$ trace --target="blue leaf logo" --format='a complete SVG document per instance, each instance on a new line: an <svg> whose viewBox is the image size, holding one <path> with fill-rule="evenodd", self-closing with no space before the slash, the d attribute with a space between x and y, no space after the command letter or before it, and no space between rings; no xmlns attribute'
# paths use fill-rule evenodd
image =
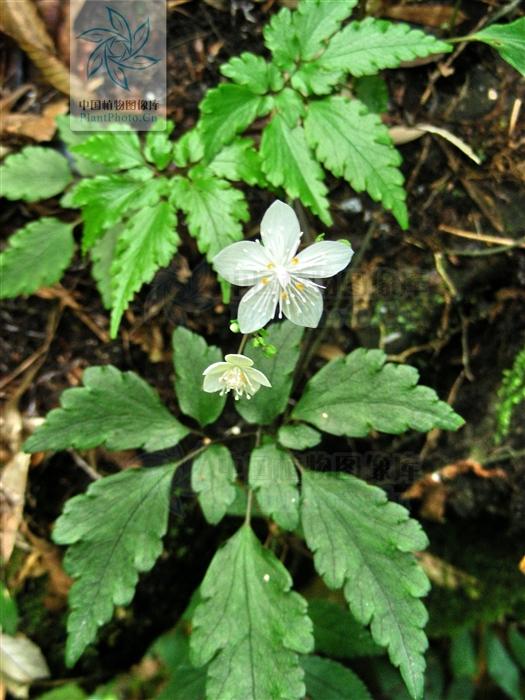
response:
<svg viewBox="0 0 525 700"><path fill-rule="evenodd" d="M86 72L88 80L104 69L111 81L122 89L129 90L128 78L125 70L144 70L159 62L160 59L140 53L149 40L150 32L150 23L149 16L133 33L129 23L122 13L106 5L110 27L95 27L87 30L78 35L77 38L97 44L88 59Z"/></svg>

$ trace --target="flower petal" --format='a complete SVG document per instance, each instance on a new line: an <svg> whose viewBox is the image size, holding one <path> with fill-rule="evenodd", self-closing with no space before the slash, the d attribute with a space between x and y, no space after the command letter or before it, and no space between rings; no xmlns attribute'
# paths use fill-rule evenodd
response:
<svg viewBox="0 0 525 700"><path fill-rule="evenodd" d="M245 373L248 377L250 381L266 387L272 387L270 382L264 373L252 367L245 369Z"/></svg>
<svg viewBox="0 0 525 700"><path fill-rule="evenodd" d="M261 328L274 317L278 301L279 283L275 277L268 285L260 283L248 291L241 300L239 305L237 318L241 333L245 334L253 332Z"/></svg>
<svg viewBox="0 0 525 700"><path fill-rule="evenodd" d="M205 376L211 373L216 373L214 372L221 373L229 368L227 362L219 362L213 363L206 368L203 373Z"/></svg>
<svg viewBox="0 0 525 700"><path fill-rule="evenodd" d="M299 245L301 235L299 222L293 208L278 199L269 207L263 217L261 224L261 236L264 246L267 250L272 262L285 265L295 254Z"/></svg>
<svg viewBox="0 0 525 700"><path fill-rule="evenodd" d="M212 393L217 391L221 391L224 387L219 380L224 375L224 370L216 368L212 372L205 375L203 382L203 390L208 393Z"/></svg>
<svg viewBox="0 0 525 700"><path fill-rule="evenodd" d="M313 244L302 251L297 256L297 264L292 263L289 267L289 271L293 274L297 274L306 278L321 278L330 277L336 274L345 268L351 261L353 254L352 248L348 245L340 241L322 241Z"/></svg>
<svg viewBox="0 0 525 700"><path fill-rule="evenodd" d="M283 301L282 307L284 315L292 322L300 326L315 328L318 326L323 310L323 302L322 295L318 288L311 284L294 281L287 286L286 291L287 296Z"/></svg>
<svg viewBox="0 0 525 700"><path fill-rule="evenodd" d="M214 268L219 275L232 284L239 286L251 286L257 283L268 271L267 265L270 261L263 247L259 242L241 241L228 246L215 256L212 262Z"/></svg>
<svg viewBox="0 0 525 700"><path fill-rule="evenodd" d="M244 355L240 354L227 354L225 357L226 362L232 365L242 368L247 368L251 367L254 363L250 358Z"/></svg>

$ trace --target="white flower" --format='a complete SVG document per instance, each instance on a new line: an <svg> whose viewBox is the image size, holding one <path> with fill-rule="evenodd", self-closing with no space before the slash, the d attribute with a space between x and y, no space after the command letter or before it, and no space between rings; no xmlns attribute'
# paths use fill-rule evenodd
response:
<svg viewBox="0 0 525 700"><path fill-rule="evenodd" d="M271 383L263 373L253 367L253 360L241 354L227 354L224 362L213 363L204 370L203 390L209 393L220 391L221 395L233 390L236 400L245 395L249 399L259 390L260 386L271 387Z"/></svg>
<svg viewBox="0 0 525 700"><path fill-rule="evenodd" d="M274 317L278 307L280 319L284 315L291 321L299 326L317 327L323 310L321 286L311 280L332 276L344 269L350 262L353 252L347 243L339 241L322 241L313 244L297 254L301 236L299 221L292 208L277 199L267 210L261 223L261 242L244 241L232 244L221 251L213 260L214 269L226 280L235 285L252 287L241 300L237 316L241 332L245 334L258 330Z"/></svg>

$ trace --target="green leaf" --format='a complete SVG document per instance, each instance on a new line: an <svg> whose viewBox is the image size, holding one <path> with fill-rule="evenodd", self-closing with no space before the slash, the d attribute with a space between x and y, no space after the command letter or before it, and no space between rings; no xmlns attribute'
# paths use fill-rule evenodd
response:
<svg viewBox="0 0 525 700"><path fill-rule="evenodd" d="M508 696L514 700L522 700L523 696L520 689L520 681L519 670L503 645L495 633L491 630L487 630L486 645L486 654L488 675L504 692Z"/></svg>
<svg viewBox="0 0 525 700"><path fill-rule="evenodd" d="M512 417L517 406L525 402L525 347L515 355L512 367L503 371L503 378L500 386L498 390L498 402L496 408L496 412L497 426L495 436L496 443L498 443L510 433Z"/></svg>
<svg viewBox="0 0 525 700"><path fill-rule="evenodd" d="M315 101L310 104L305 122L306 138L311 147L314 148L318 159L338 177L344 177L357 193L366 190L375 201L381 201L386 208L391 210L402 228L408 228L408 215L405 202L406 193L403 187L404 178L398 167L402 161L398 151L394 148L387 129L377 115L369 113L364 105L356 100L348 100L342 97L330 97L325 99Z"/></svg>
<svg viewBox="0 0 525 700"><path fill-rule="evenodd" d="M261 168L261 161L258 151L255 150L253 140L249 138L238 138L229 145L224 147L215 157L208 167L217 177L235 181L241 180L251 185L257 185L263 188L267 186L266 180Z"/></svg>
<svg viewBox="0 0 525 700"><path fill-rule="evenodd" d="M296 72L291 76L291 85L304 96L313 94L318 95L325 95L331 93L335 85L343 80L344 76L344 71L340 70L324 70L322 63L322 58L317 60L302 64Z"/></svg>
<svg viewBox="0 0 525 700"><path fill-rule="evenodd" d="M311 624L306 612L306 600L290 590L292 583L289 573L271 551L262 547L249 526L245 524L215 555L201 586L202 603L198 606L194 615L191 642L192 662L199 666L209 662L206 700L219 700L249 698L296 700L303 698L305 690L298 654L311 652L313 642Z"/></svg>
<svg viewBox="0 0 525 700"><path fill-rule="evenodd" d="M70 545L64 560L65 571L76 580L69 594L70 614L68 620L68 637L66 647L66 662L68 666L74 665L85 649L95 638L97 629L111 618L115 606L127 605L133 597L139 573L150 570L162 550L162 538L166 531L169 511L171 481L174 471L174 465L149 469L130 469L93 482L85 494L74 497L68 501L53 530L53 539L57 544Z"/></svg>
<svg viewBox="0 0 525 700"><path fill-rule="evenodd" d="M157 122L154 128L147 132L145 140L144 153L146 159L153 164L160 170L164 170L171 161L172 157L173 144L169 137L174 128L173 122L163 120L161 123Z"/></svg>
<svg viewBox="0 0 525 700"><path fill-rule="evenodd" d="M111 318L110 334L112 338L116 337L123 313L136 292L146 283L151 281L159 268L169 264L176 250L180 240L176 230L177 220L174 209L168 202L163 201L154 206L146 207L137 212L125 226L118 240L115 259L111 268L113 296L113 308Z"/></svg>
<svg viewBox="0 0 525 700"><path fill-rule="evenodd" d="M525 77L525 17L521 17L513 22L506 24L493 24L468 37L469 40L477 40L490 45L498 52L501 57Z"/></svg>
<svg viewBox="0 0 525 700"><path fill-rule="evenodd" d="M342 609L339 605L328 600L320 599L308 600L308 613L314 625L315 651L329 656L350 659L368 656L384 655L384 650L374 642L369 631L346 610Z"/></svg>
<svg viewBox="0 0 525 700"><path fill-rule="evenodd" d="M292 89L287 87L274 97L275 110L280 114L290 128L295 127L298 123L300 118L305 115L305 106L299 93Z"/></svg>
<svg viewBox="0 0 525 700"><path fill-rule="evenodd" d="M222 412L226 401L226 396L222 396L218 393L208 394L203 391L203 372L210 364L223 361L221 350L215 346L209 346L204 338L183 327L179 327L173 332L172 339L174 368L176 373L175 386L178 401L182 412L198 421L203 426L215 422Z"/></svg>
<svg viewBox="0 0 525 700"><path fill-rule="evenodd" d="M27 146L17 153L8 155L0 167L0 196L12 200L20 199L30 202L50 198L62 192L72 180L71 172L66 158L52 149L34 146Z"/></svg>
<svg viewBox="0 0 525 700"><path fill-rule="evenodd" d="M289 455L274 443L270 443L254 449L251 453L249 467L249 484L254 489L258 503L263 513L270 517L283 529L292 531L297 527L299 519L299 504L298 477L293 461Z"/></svg>
<svg viewBox="0 0 525 700"><path fill-rule="evenodd" d="M80 155L92 161L109 167L115 170L128 169L144 165L144 159L141 152L139 137L135 131L109 131L92 135L81 143L71 148L72 153Z"/></svg>
<svg viewBox="0 0 525 700"><path fill-rule="evenodd" d="M301 663L305 672L305 681L307 693L311 700L372 700L371 696L363 682L354 672L337 662L316 656L307 656L302 659Z"/></svg>
<svg viewBox="0 0 525 700"><path fill-rule="evenodd" d="M204 154L204 145L198 128L193 128L185 133L173 146L173 159L176 165L180 167L186 167L191 163L195 163L203 158Z"/></svg>
<svg viewBox="0 0 525 700"><path fill-rule="evenodd" d="M336 2L326 2L326 0L301 0L296 13L293 16L293 24L300 49L301 60L306 61L315 57L326 47L326 41L341 27L341 22L350 16L354 7L358 4L358 0L340 0Z"/></svg>
<svg viewBox="0 0 525 700"><path fill-rule="evenodd" d="M410 429L425 432L436 427L448 430L457 430L465 421L447 404L439 400L435 392L430 388L417 385L419 374L414 367L386 363L386 355L380 350L368 350L361 348L344 357L330 362L309 380L303 394L292 413L293 418L306 421L331 434L362 438L374 430L396 435Z"/></svg>
<svg viewBox="0 0 525 700"><path fill-rule="evenodd" d="M273 323L267 328L268 334L265 339L267 344L274 345L277 349L277 353L271 357L267 357L261 348L248 345L243 354L253 359L255 367L266 375L272 385L271 389L260 391L249 400L243 398L235 402L235 406L240 415L248 422L263 425L269 424L286 409L292 385L293 373L299 357L300 345L304 329L288 321Z"/></svg>
<svg viewBox="0 0 525 700"><path fill-rule="evenodd" d="M419 598L428 592L428 579L410 552L426 548L427 539L419 524L410 518L405 508L387 501L384 491L347 474L313 472L305 470L302 474L303 499L302 504L302 524L308 546L313 552L316 569L330 588L344 587L344 594L353 616L363 624L370 624L373 639L379 644L387 647L392 664L399 667L410 694L415 698L422 698L425 662L423 654L428 644L423 629L427 621L427 612Z"/></svg>
<svg viewBox="0 0 525 700"><path fill-rule="evenodd" d="M262 159L262 166L269 182L276 187L283 186L289 197L298 198L316 214L327 226L332 224L323 172L308 146L304 130L301 126L290 128L282 115L276 114L263 130L260 151Z"/></svg>
<svg viewBox="0 0 525 700"><path fill-rule="evenodd" d="M18 625L18 612L15 600L11 595L8 589L1 580L0 583L0 626L3 633L12 636L16 633Z"/></svg>
<svg viewBox="0 0 525 700"><path fill-rule="evenodd" d="M525 669L525 637L519 633L515 627L510 627L508 634L508 643L515 659L524 671Z"/></svg>
<svg viewBox="0 0 525 700"><path fill-rule="evenodd" d="M8 246L0 255L0 298L15 297L20 294L31 294L43 287L51 285L59 280L72 259L74 252L73 225L61 221L55 218L46 217L30 223L17 231L9 238Z"/></svg>
<svg viewBox="0 0 525 700"><path fill-rule="evenodd" d="M104 308L108 310L112 308L113 302L113 296L111 272L111 268L115 255L117 243L123 229L123 224L117 224L102 234L102 236L96 241L91 250L92 268L92 275L96 282L97 288L101 296Z"/></svg>
<svg viewBox="0 0 525 700"><path fill-rule="evenodd" d="M232 140L235 135L245 130L256 118L267 114L271 106L268 98L254 93L247 86L228 83L223 83L217 87L209 90L200 105L201 113L199 127L207 157L212 158L221 148Z"/></svg>
<svg viewBox="0 0 525 700"><path fill-rule="evenodd" d="M163 180L159 178L154 179L151 171L144 169L138 169L125 174L103 175L88 179L81 180L72 191L70 199L72 205L82 207L84 225L82 246L83 252L87 252L107 229L114 227L127 213L145 207L154 205L159 201L162 189Z"/></svg>
<svg viewBox="0 0 525 700"><path fill-rule="evenodd" d="M206 668L197 669L190 662L189 638L182 629L177 629L164 635L155 642L151 651L161 658L169 673L168 681L156 696L156 700L205 700Z"/></svg>
<svg viewBox="0 0 525 700"><path fill-rule="evenodd" d="M198 248L211 261L216 254L226 246L243 238L242 221L248 220L249 214L245 198L241 191L234 188L227 182L215 177L203 170L197 169L191 172L191 178L172 178L172 190L171 201L185 212L188 227L191 234L196 239Z"/></svg>
<svg viewBox="0 0 525 700"><path fill-rule="evenodd" d="M317 431L309 426L304 424L298 423L299 424L286 425L279 428L278 435L278 440L280 444L287 448L297 450L303 450L314 447L319 444L322 438L321 434Z"/></svg>
<svg viewBox="0 0 525 700"><path fill-rule="evenodd" d="M465 628L455 633L451 638L450 649L450 665L454 678L469 678L474 679L478 672L476 654L472 632L469 628Z"/></svg>
<svg viewBox="0 0 525 700"><path fill-rule="evenodd" d="M224 516L235 499L236 493L234 486L237 476L235 466L229 450L224 445L211 445L208 449L197 457L193 463L191 481L193 490L198 494L199 503L206 519L211 524L217 524Z"/></svg>
<svg viewBox="0 0 525 700"><path fill-rule="evenodd" d="M387 84L384 78L378 75L364 76L355 80L354 87L356 96L366 107L369 112L379 113L386 112L388 108L388 101L389 97Z"/></svg>
<svg viewBox="0 0 525 700"><path fill-rule="evenodd" d="M418 57L422 57L453 50L451 45L419 30L414 30L407 24L390 22L369 17L362 21L353 21L331 39L326 50L319 61L325 71L335 71L339 70L350 73L356 77L375 74L385 68L395 68L405 61L411 61Z"/></svg>
<svg viewBox="0 0 525 700"><path fill-rule="evenodd" d="M66 683L66 684L56 688L38 696L37 700L87 700L88 696L84 692L76 683Z"/></svg>
<svg viewBox="0 0 525 700"><path fill-rule="evenodd" d="M271 90L277 91L283 88L284 82L283 76L275 65L267 62L264 58L255 54L248 52L244 52L232 58L220 67L221 73L232 80L237 84L245 86L255 94L264 94Z"/></svg>
<svg viewBox="0 0 525 700"><path fill-rule="evenodd" d="M101 131L101 124L96 122L85 122L78 117L76 117L70 115L59 115L55 120L57 124L60 138L68 147L76 146L84 142L91 134L92 131ZM71 154L74 162L74 168L80 175L87 176L93 176L106 173L108 170L105 166L93 162L77 154ZM75 125L77 129L83 129L72 131L71 124Z"/></svg>
<svg viewBox="0 0 525 700"><path fill-rule="evenodd" d="M176 444L190 432L164 407L155 391L137 375L131 372L122 372L110 365L86 368L83 377L84 387L68 389L61 396L60 407L48 413L46 420L25 443L24 449L29 452L75 448L84 450L103 445L109 450L123 450L143 447L147 450L156 450Z"/></svg>
<svg viewBox="0 0 525 700"><path fill-rule="evenodd" d="M300 54L300 48L293 24L293 16L289 9L285 7L271 17L270 22L265 25L263 32L266 47L271 50L275 64L284 70L289 71L294 67L295 60L299 58Z"/></svg>
<svg viewBox="0 0 525 700"><path fill-rule="evenodd" d="M474 698L476 691L476 685L474 681L468 678L457 678L452 680L447 689L446 700L471 700Z"/></svg>

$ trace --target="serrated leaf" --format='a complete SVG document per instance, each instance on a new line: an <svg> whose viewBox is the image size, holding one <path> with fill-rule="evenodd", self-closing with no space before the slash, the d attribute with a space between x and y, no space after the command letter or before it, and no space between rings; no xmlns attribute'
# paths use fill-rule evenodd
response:
<svg viewBox="0 0 525 700"><path fill-rule="evenodd" d="M283 87L284 83L283 76L275 65L266 61L263 57L249 52L244 52L232 58L220 67L221 73L236 83L245 86L250 89L253 93L262 95L271 90L278 91Z"/></svg>
<svg viewBox="0 0 525 700"><path fill-rule="evenodd" d="M251 452L249 467L249 483L256 495L258 503L263 513L271 518L283 529L292 531L297 527L299 518L299 504L298 477L293 461L289 455L274 443L270 443L256 448Z"/></svg>
<svg viewBox="0 0 525 700"><path fill-rule="evenodd" d="M338 2L326 2L326 0L301 0L296 13L293 14L293 25L299 46L301 59L305 61L312 59L325 48L327 40L340 28L341 22L350 16L354 7L358 4L358 0L338 0Z"/></svg>
<svg viewBox="0 0 525 700"><path fill-rule="evenodd" d="M316 214L327 226L332 224L323 172L310 149L306 140L304 129L300 126L291 129L282 115L276 114L263 130L260 149L263 170L269 182L276 187L283 186L290 198L298 198Z"/></svg>
<svg viewBox="0 0 525 700"><path fill-rule="evenodd" d="M71 181L72 177L68 162L65 157L52 149L34 146L27 146L17 153L8 155L0 167L0 196L12 200L20 199L31 202L49 198L61 193Z"/></svg>
<svg viewBox="0 0 525 700"><path fill-rule="evenodd" d="M212 445L193 461L191 480L193 490L198 494L198 500L207 521L211 524L217 524L224 516L235 499L236 493L234 486L237 476L235 466L229 450L223 445Z"/></svg>
<svg viewBox="0 0 525 700"><path fill-rule="evenodd" d="M114 261L111 269L113 305L111 319L110 334L112 338L116 337L123 313L136 292L146 283L151 281L159 268L169 264L176 250L180 240L176 230L177 220L174 210L168 202L162 201L155 206L146 207L135 213L126 225L119 237Z"/></svg>
<svg viewBox="0 0 525 700"><path fill-rule="evenodd" d="M493 24L468 37L469 40L477 40L490 45L497 51L502 58L519 72L525 76L525 17L521 17L513 22L506 24Z"/></svg>
<svg viewBox="0 0 525 700"><path fill-rule="evenodd" d="M355 21L333 36L321 58L320 63L324 71L336 71L341 70L357 77L374 74L385 68L394 68L404 61L408 61L434 54L452 51L452 45L437 39L433 36L412 28L407 24L390 22L369 17L362 21Z"/></svg>
<svg viewBox="0 0 525 700"><path fill-rule="evenodd" d="M354 672L337 662L317 656L306 656L301 661L305 674L305 681L308 697L312 700L372 700L371 696L363 682Z"/></svg>
<svg viewBox="0 0 525 700"><path fill-rule="evenodd" d="M325 95L332 92L335 85L343 80L345 73L341 70L324 70L322 63L322 58L317 60L302 64L295 73L291 76L291 83L292 87L305 96L312 95Z"/></svg>
<svg viewBox="0 0 525 700"><path fill-rule="evenodd" d="M115 605L127 605L133 597L139 573L150 570L162 550L162 538L166 531L169 511L171 481L174 471L174 465L150 469L132 469L92 482L86 494L69 499L53 530L53 539L57 544L70 545L64 560L64 569L76 580L69 594L68 637L66 647L66 661L69 667L74 665L85 649L95 638L98 628L111 618Z"/></svg>
<svg viewBox="0 0 525 700"><path fill-rule="evenodd" d="M257 185L264 188L267 185L266 180L261 168L261 162L259 154L255 149L253 140L249 138L238 138L229 145L224 147L215 157L208 167L217 177L235 181L241 180L251 185Z"/></svg>
<svg viewBox="0 0 525 700"><path fill-rule="evenodd" d="M385 650L374 642L369 631L351 615L349 611L345 610L339 605L328 600L320 599L308 600L308 613L314 625L315 651L332 657L352 659L361 657L383 655Z"/></svg>
<svg viewBox="0 0 525 700"><path fill-rule="evenodd" d="M57 124L60 138L68 147L75 146L82 143L90 136L92 132L101 130L101 124L96 122L86 122L79 117L75 117L70 115L59 115L55 120ZM74 162L74 167L79 174L85 176L93 176L106 173L109 170L105 166L91 161L78 154L70 153ZM75 127L75 131L71 127L72 123Z"/></svg>
<svg viewBox="0 0 525 700"><path fill-rule="evenodd" d="M278 440L280 444L287 448L297 450L303 450L314 447L321 441L322 437L318 431L305 424L297 423L299 424L285 425L280 427L278 433Z"/></svg>
<svg viewBox="0 0 525 700"><path fill-rule="evenodd" d="M296 700L303 698L305 690L298 654L310 652L313 643L311 623L306 614L306 601L291 589L291 576L271 551L262 547L249 526L245 524L214 556L201 587L202 602L195 610L191 640L192 662L199 666L209 662L207 689L207 700L242 700L249 698Z"/></svg>
<svg viewBox="0 0 525 700"><path fill-rule="evenodd" d="M274 105L276 110L291 128L295 127L298 123L300 118L304 116L306 112L306 108L299 93L292 89L287 87L278 94L274 96Z"/></svg>
<svg viewBox="0 0 525 700"><path fill-rule="evenodd" d="M198 248L211 261L216 254L226 246L243 238L242 222L248 220L249 216L246 201L242 192L234 188L226 181L212 176L204 170L194 170L189 178L173 178L171 201L185 212L187 224L191 235L196 239Z"/></svg>
<svg viewBox="0 0 525 700"><path fill-rule="evenodd" d="M173 144L169 137L174 128L173 121L164 121L158 122L147 132L144 147L144 154L146 159L153 164L160 170L164 170L171 161L172 157Z"/></svg>
<svg viewBox="0 0 525 700"><path fill-rule="evenodd" d="M31 294L42 287L51 285L59 280L72 259L74 252L73 225L51 217L45 217L28 224L10 236L7 249L0 253L0 298L15 297L20 294Z"/></svg>
<svg viewBox="0 0 525 700"><path fill-rule="evenodd" d="M417 385L419 374L414 367L386 363L386 355L381 351L361 348L344 357L330 362L309 380L301 397L292 413L293 418L307 421L323 431L336 435L345 435L351 437L365 437L372 429L396 435L410 429L425 432L436 427L448 430L457 430L465 422L449 405L439 400L433 389Z"/></svg>
<svg viewBox="0 0 525 700"><path fill-rule="evenodd" d="M108 310L111 309L113 302L113 297L111 273L111 268L115 255L118 239L123 229L123 224L117 224L108 230L96 241L91 250L92 268L92 275L95 280L97 288L101 296L104 308Z"/></svg>
<svg viewBox="0 0 525 700"><path fill-rule="evenodd" d="M222 351L217 347L208 345L205 339L185 328L179 327L172 334L173 359L176 376L175 381L175 389L181 411L198 421L203 426L212 423L221 415L227 397L219 394L207 394L202 390L204 370L213 363L222 361Z"/></svg>
<svg viewBox="0 0 525 700"><path fill-rule="evenodd" d="M427 539L419 524L410 518L405 508L387 501L384 491L347 474L313 472L305 470L302 474L303 497L301 514L303 528L308 546L313 552L316 569L330 588L344 587L344 594L353 616L363 624L369 624L374 642L387 647L392 664L399 667L410 694L415 698L422 698L425 662L423 654L428 644L423 629L427 621L427 612L419 598L428 592L428 579L410 552L426 548Z"/></svg>
<svg viewBox="0 0 525 700"><path fill-rule="evenodd" d="M203 142L206 156L211 159L221 148L232 140L234 136L243 131L258 117L263 116L270 110L271 104L266 97L254 93L247 86L228 83L223 83L217 87L209 90L200 105L201 113L199 128Z"/></svg>
<svg viewBox="0 0 525 700"><path fill-rule="evenodd" d="M156 450L176 444L188 434L189 430L178 421L165 407L154 390L137 375L131 372L122 372L110 365L86 368L83 377L84 387L68 389L61 396L60 407L49 412L45 421L25 443L24 450L28 452L74 448L84 450L103 445L109 450L122 450L142 447L147 450Z"/></svg>
<svg viewBox="0 0 525 700"><path fill-rule="evenodd" d="M198 128L193 128L183 134L173 146L173 159L175 164L180 167L185 167L202 159L204 155L204 145Z"/></svg>
<svg viewBox="0 0 525 700"><path fill-rule="evenodd" d="M487 630L486 641L486 655L488 675L504 692L508 696L514 700L521 700L523 698L520 687L520 676L518 668L497 636L492 630Z"/></svg>
<svg viewBox="0 0 525 700"><path fill-rule="evenodd" d="M315 101L310 104L305 122L306 140L315 151L318 159L338 177L344 177L357 192L367 191L375 201L381 201L386 208L391 210L402 228L408 228L408 215L405 202L406 193L403 187L404 178L398 167L402 161L398 151L394 148L387 129L377 115L369 113L364 105L356 100L348 100L342 97L330 97L325 99Z"/></svg>
<svg viewBox="0 0 525 700"><path fill-rule="evenodd" d="M293 18L292 14L288 8L284 7L280 11L273 15L269 23L265 25L263 32L266 47L271 50L275 64L284 70L288 71L294 67L295 60L299 58L300 54L300 46L293 25Z"/></svg>
<svg viewBox="0 0 525 700"><path fill-rule="evenodd" d="M80 155L96 163L102 164L115 170L127 169L146 165L141 152L139 139L136 131L108 131L90 136L81 143L71 148L72 152Z"/></svg>
<svg viewBox="0 0 525 700"><path fill-rule="evenodd" d="M267 343L277 348L277 353L271 357L266 357L260 347L253 347L250 343L245 349L244 354L252 359L256 368L264 373L272 385L271 389L258 392L249 400L242 398L235 402L235 406L240 415L248 422L263 425L269 424L286 409L292 385L293 374L299 355L301 341L304 329L288 321L273 323L267 327L268 334L266 338Z"/></svg>
<svg viewBox="0 0 525 700"><path fill-rule="evenodd" d="M153 179L152 172L142 169L137 170L124 174L103 175L88 179L83 179L76 185L71 194L71 204L82 208L84 223L82 246L83 252L87 252L103 234L105 230L113 227L122 220L126 213L148 206L154 206L159 200L162 192L163 180L159 178Z"/></svg>

